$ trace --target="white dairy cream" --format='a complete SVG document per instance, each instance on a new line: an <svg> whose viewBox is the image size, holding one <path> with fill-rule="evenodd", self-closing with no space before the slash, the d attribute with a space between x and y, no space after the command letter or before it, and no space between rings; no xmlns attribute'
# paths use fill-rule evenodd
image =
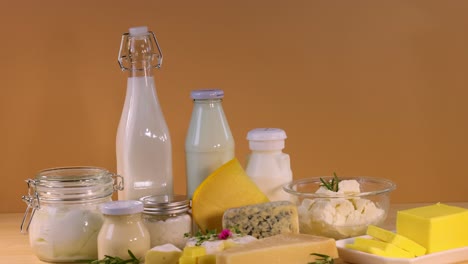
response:
<svg viewBox="0 0 468 264"><path fill-rule="evenodd" d="M30 244L36 254L41 260L54 262L61 261L70 261L86 259L93 259L97 258L97 236L103 222L102 214L97 210L71 208L66 206L54 207L44 206L36 211L29 229L29 236Z"/></svg>

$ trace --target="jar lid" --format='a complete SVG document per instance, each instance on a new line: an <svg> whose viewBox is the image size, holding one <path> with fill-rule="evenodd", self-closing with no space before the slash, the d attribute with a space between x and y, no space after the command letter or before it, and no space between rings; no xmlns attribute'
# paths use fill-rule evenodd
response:
<svg viewBox="0 0 468 264"><path fill-rule="evenodd" d="M191 98L194 99L216 99L223 98L224 96L224 91L219 89L203 89L199 90L195 90L191 92Z"/></svg>
<svg viewBox="0 0 468 264"><path fill-rule="evenodd" d="M281 129L277 128L257 128L248 132L247 136L247 140L249 140L249 146L251 150L279 150L283 149L285 145L284 141L287 137L285 131Z"/></svg>
<svg viewBox="0 0 468 264"><path fill-rule="evenodd" d="M190 209L190 202L185 195L179 195L176 194L172 195L161 195L145 196L139 199L144 205L144 214L161 215L174 214L186 212Z"/></svg>
<svg viewBox="0 0 468 264"><path fill-rule="evenodd" d="M34 186L40 200L52 202L75 201L79 201L103 198L111 196L115 189L113 176L115 175L105 169L97 167L61 167L57 168L46 169L39 172L31 182Z"/></svg>
<svg viewBox="0 0 468 264"><path fill-rule="evenodd" d="M120 215L133 214L140 213L143 211L144 207L143 208L143 203L139 201L129 200L119 200L117 201L112 201L101 204L100 209L103 214L110 215Z"/></svg>

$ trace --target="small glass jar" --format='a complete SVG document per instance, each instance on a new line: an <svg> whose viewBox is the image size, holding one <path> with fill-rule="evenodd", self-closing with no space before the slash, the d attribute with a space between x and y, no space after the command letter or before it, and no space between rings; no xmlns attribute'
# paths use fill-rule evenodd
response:
<svg viewBox="0 0 468 264"><path fill-rule="evenodd" d="M101 211L104 215L104 223L98 235L98 253L99 259L103 259L106 255L119 257L123 259L129 259L128 250L132 251L136 258L143 259L146 253L150 248L150 236L146 227L143 223L141 213L143 210L143 203L131 200L121 200L108 202L101 205Z"/></svg>
<svg viewBox="0 0 468 264"><path fill-rule="evenodd" d="M22 221L21 228L22 233L28 231L30 244L35 254L40 260L50 262L70 262L78 260L97 258L97 235L103 223L103 217L99 210L99 205L110 200L114 191L121 188L121 181L117 184L113 177L119 177L105 169L94 167L64 167L41 170L34 179L27 179L28 195L23 196L23 200L27 203L28 207Z"/></svg>
<svg viewBox="0 0 468 264"><path fill-rule="evenodd" d="M192 234L192 218L189 213L190 207L190 202L185 195L161 195L159 196L145 196L140 199L144 204L143 220L150 233L151 241L151 247L170 243L183 250L188 238L185 234Z"/></svg>

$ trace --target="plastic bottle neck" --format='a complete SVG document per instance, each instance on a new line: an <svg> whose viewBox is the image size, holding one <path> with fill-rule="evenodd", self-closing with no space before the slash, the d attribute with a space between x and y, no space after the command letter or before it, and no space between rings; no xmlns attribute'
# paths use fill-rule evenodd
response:
<svg viewBox="0 0 468 264"><path fill-rule="evenodd" d="M283 149L269 149L263 150L255 149L251 149L252 154L257 154L264 155L262 154L269 155L274 154L274 155L283 153L282 150Z"/></svg>

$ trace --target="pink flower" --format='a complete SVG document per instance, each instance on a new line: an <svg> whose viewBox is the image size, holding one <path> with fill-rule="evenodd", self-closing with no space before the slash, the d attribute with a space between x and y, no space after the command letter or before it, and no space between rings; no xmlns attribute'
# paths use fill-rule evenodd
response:
<svg viewBox="0 0 468 264"><path fill-rule="evenodd" d="M232 236L231 230L227 229L223 229L221 233L219 233L218 237L220 240L224 240Z"/></svg>

